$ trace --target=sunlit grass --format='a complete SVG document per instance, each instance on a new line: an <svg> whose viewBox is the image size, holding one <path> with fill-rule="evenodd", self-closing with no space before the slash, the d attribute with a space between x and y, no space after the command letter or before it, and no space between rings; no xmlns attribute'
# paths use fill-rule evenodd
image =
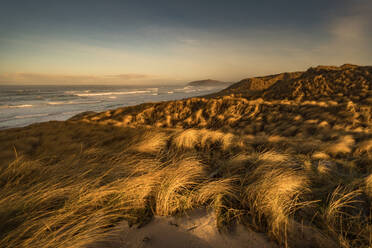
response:
<svg viewBox="0 0 372 248"><path fill-rule="evenodd" d="M49 123L27 129L0 133L6 148L0 153L3 157L0 175L1 188L0 192L1 246L8 247L82 247L102 237L117 224L125 220L130 224L146 224L155 214L164 216L182 214L189 210L202 207L213 208L217 216L217 226L222 229L228 228L232 223L240 222L258 231L263 232L282 246L299 247L303 235L311 236L317 246L366 247L370 244L370 226L371 176L364 174L348 160L341 161L322 151L323 143L317 141L319 151L305 156L296 152L302 144L290 138L271 136L242 136L221 131L190 129L184 131L178 130L125 129L85 124ZM343 137L330 143L350 147L346 154L351 154L355 148L351 137ZM37 144L20 146L29 143L27 134L37 138ZM364 156L371 156L364 147L364 153L358 152ZM350 184L354 185L352 189L347 188Z"/></svg>
<svg viewBox="0 0 372 248"><path fill-rule="evenodd" d="M121 223L139 227L147 224L156 216L170 216L187 214L190 209L207 208L215 213L215 224L221 232L233 232L235 224L240 224L261 233L280 247L372 247L372 110L370 98L371 68L346 65L342 67L315 67L307 71L250 79L211 97L192 98L174 101L144 104L76 117L71 121L36 124L25 128L0 131L0 247L84 247L102 239Z"/></svg>

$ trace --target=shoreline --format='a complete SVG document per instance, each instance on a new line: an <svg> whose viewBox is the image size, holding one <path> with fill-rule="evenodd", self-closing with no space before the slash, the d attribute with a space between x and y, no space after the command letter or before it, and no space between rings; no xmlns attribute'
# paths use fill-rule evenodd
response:
<svg viewBox="0 0 372 248"><path fill-rule="evenodd" d="M9 247L106 247L125 246L161 247L168 243L178 247L190 243L200 247L230 246L243 247L248 243L255 247L316 247L335 248L345 244L351 247L369 247L371 242L372 162L372 68L323 69L324 67L290 75L282 74L244 81L219 92L217 97L199 97L162 102L154 102L97 112L81 113L66 121L52 121L34 124L25 127L0 130L0 160L3 165L0 169L0 209L2 209L0 229L0 246ZM360 80L355 82L336 83L345 75ZM261 91L257 90L260 80L266 80Z"/></svg>

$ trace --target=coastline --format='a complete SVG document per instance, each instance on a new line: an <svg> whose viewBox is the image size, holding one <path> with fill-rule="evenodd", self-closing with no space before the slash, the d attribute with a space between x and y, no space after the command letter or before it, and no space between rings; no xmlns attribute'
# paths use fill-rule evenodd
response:
<svg viewBox="0 0 372 248"><path fill-rule="evenodd" d="M283 75L267 76L261 90L257 89L257 79L250 79L217 93L215 97L197 97L171 101L147 103L99 112L81 113L68 120L37 123L25 127L0 130L0 160L4 166L0 168L0 188L2 216L0 246L21 247L26 244L30 247L64 246L69 247L103 247L127 246L161 247L167 242L175 247L189 243L202 247L213 247L218 244L222 246L243 247L249 242L253 247L339 247L343 241L353 247L370 246L370 211L372 195L372 123L371 84L372 68L359 68L311 69L299 75L287 75L283 82ZM331 84L344 75L362 80L348 84ZM319 75L330 78L319 81ZM328 84L323 88L313 86ZM252 87L257 90L251 96Z"/></svg>

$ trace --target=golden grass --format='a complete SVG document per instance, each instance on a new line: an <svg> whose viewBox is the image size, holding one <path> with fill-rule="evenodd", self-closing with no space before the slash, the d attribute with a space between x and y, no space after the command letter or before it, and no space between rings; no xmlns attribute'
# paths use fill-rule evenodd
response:
<svg viewBox="0 0 372 248"><path fill-rule="evenodd" d="M367 217L360 207L363 206L363 201L361 197L362 193L362 189L353 190L347 187L337 186L329 197L328 204L325 209L323 215L324 221L329 230L340 242L340 247L345 247L366 246L371 245L371 231L370 217Z"/></svg>
<svg viewBox="0 0 372 248"><path fill-rule="evenodd" d="M147 132L142 138L143 140L138 143L138 144L134 146L134 149L139 152L155 153L160 152L161 149L164 149L168 139L165 133L159 132Z"/></svg>
<svg viewBox="0 0 372 248"><path fill-rule="evenodd" d="M326 115L328 125L321 125L323 113L312 117L319 106L312 104L298 107L306 107L295 131L287 132L292 128L293 120L298 114L291 101L276 104L260 101L260 108L230 97L216 102L212 110L218 114L227 100L243 104L227 110L236 113L254 112L254 118L247 115L246 123L261 132L247 135L244 128L225 127L220 129L192 128L186 129L126 128L77 122L55 122L39 124L26 128L0 131L0 141L3 148L0 153L0 247L84 247L108 234L119 223L125 221L131 225L148 223L154 215L171 215L182 214L189 209L204 207L213 208L217 216L217 226L221 229L228 229L236 220L262 233L283 247L302 247L303 240L311 240L303 247L371 247L371 205L372 193L370 136L368 132L347 130L341 125L334 129L337 119L328 108ZM262 118L262 113L273 113L273 120ZM146 124L151 113L142 115L142 121ZM206 119L221 123L217 120L199 113ZM279 109L290 109L288 113ZM280 126L272 122L281 121Z"/></svg>
<svg viewBox="0 0 372 248"><path fill-rule="evenodd" d="M191 129L187 129L187 130L180 132L174 139L174 143L177 148L182 149L194 149L199 139L199 134L198 130Z"/></svg>
<svg viewBox="0 0 372 248"><path fill-rule="evenodd" d="M174 214L181 210L187 210L192 208L192 202L190 202L192 191L198 184L202 182L203 177L205 177L205 170L203 166L199 161L191 159L186 159L174 165L170 165L164 170L163 175L158 187L155 198L155 202L156 206L155 211L156 214L165 216Z"/></svg>
<svg viewBox="0 0 372 248"><path fill-rule="evenodd" d="M290 162L285 155L277 154L272 152L269 152L258 155L258 161L259 165L247 176L246 180L248 185L245 188L242 205L249 209L251 216L254 216L255 225L258 227L267 226L266 231L282 245L286 244L287 229L292 215L301 208L311 203L304 200L303 196L306 192L310 192L309 185L309 180L304 173L298 171L291 167Z"/></svg>
<svg viewBox="0 0 372 248"><path fill-rule="evenodd" d="M234 142L236 147L242 145L234 135L230 133L226 133L219 131L214 131L206 129L187 129L180 132L173 137L172 144L178 149L193 149L198 148L202 149L207 150L215 146L220 146L224 151L228 150L232 147Z"/></svg>
<svg viewBox="0 0 372 248"><path fill-rule="evenodd" d="M237 179L238 178L230 177L232 178L227 178L209 181L207 181L204 183L200 185L199 189L195 192L197 194L196 195L195 199L197 203L202 205L209 204L212 206L217 202L219 196L225 196L231 199L233 199L237 200L239 196L237 187L234 185Z"/></svg>
<svg viewBox="0 0 372 248"><path fill-rule="evenodd" d="M316 152L312 154L312 158L317 159L329 159L329 155L324 152L319 151L317 152Z"/></svg>
<svg viewBox="0 0 372 248"><path fill-rule="evenodd" d="M367 177L366 177L365 181L366 193L371 200L372 198L372 174L370 175Z"/></svg>
<svg viewBox="0 0 372 248"><path fill-rule="evenodd" d="M372 156L372 139L368 139L368 140L363 141L359 143L356 150L356 154L358 155L362 155L360 154L367 153L371 158Z"/></svg>
<svg viewBox="0 0 372 248"><path fill-rule="evenodd" d="M355 143L355 141L352 136L348 135L342 137L340 137L338 141L333 144L329 146L328 145L327 152L328 152L333 155L344 154L350 153L352 150Z"/></svg>

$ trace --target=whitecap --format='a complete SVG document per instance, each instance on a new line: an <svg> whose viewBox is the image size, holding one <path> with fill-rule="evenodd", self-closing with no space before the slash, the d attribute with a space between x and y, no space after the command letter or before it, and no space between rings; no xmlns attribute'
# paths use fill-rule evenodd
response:
<svg viewBox="0 0 372 248"><path fill-rule="evenodd" d="M76 104L74 105L83 104L91 104L100 103L103 101L88 101L84 102L80 101L56 101L54 102L47 102L48 105L72 105Z"/></svg>
<svg viewBox="0 0 372 248"><path fill-rule="evenodd" d="M159 90L159 88L148 88L145 90L154 91L158 92Z"/></svg>
<svg viewBox="0 0 372 248"><path fill-rule="evenodd" d="M39 117L48 116L48 114L33 114L29 115L23 115L13 117L16 119L21 119L30 118Z"/></svg>
<svg viewBox="0 0 372 248"><path fill-rule="evenodd" d="M152 91L145 90L147 91L141 90L143 91L132 91L114 92L107 92L89 93L78 93L74 95L82 97L87 96L102 96L119 95L137 94L153 93L152 92Z"/></svg>
<svg viewBox="0 0 372 248"><path fill-rule="evenodd" d="M47 102L48 105L57 105L66 104L70 104L70 102L58 101L60 102L57 101L55 102Z"/></svg>
<svg viewBox="0 0 372 248"><path fill-rule="evenodd" d="M0 106L0 108L28 108L34 106L30 104L23 104L21 105L8 105Z"/></svg>

